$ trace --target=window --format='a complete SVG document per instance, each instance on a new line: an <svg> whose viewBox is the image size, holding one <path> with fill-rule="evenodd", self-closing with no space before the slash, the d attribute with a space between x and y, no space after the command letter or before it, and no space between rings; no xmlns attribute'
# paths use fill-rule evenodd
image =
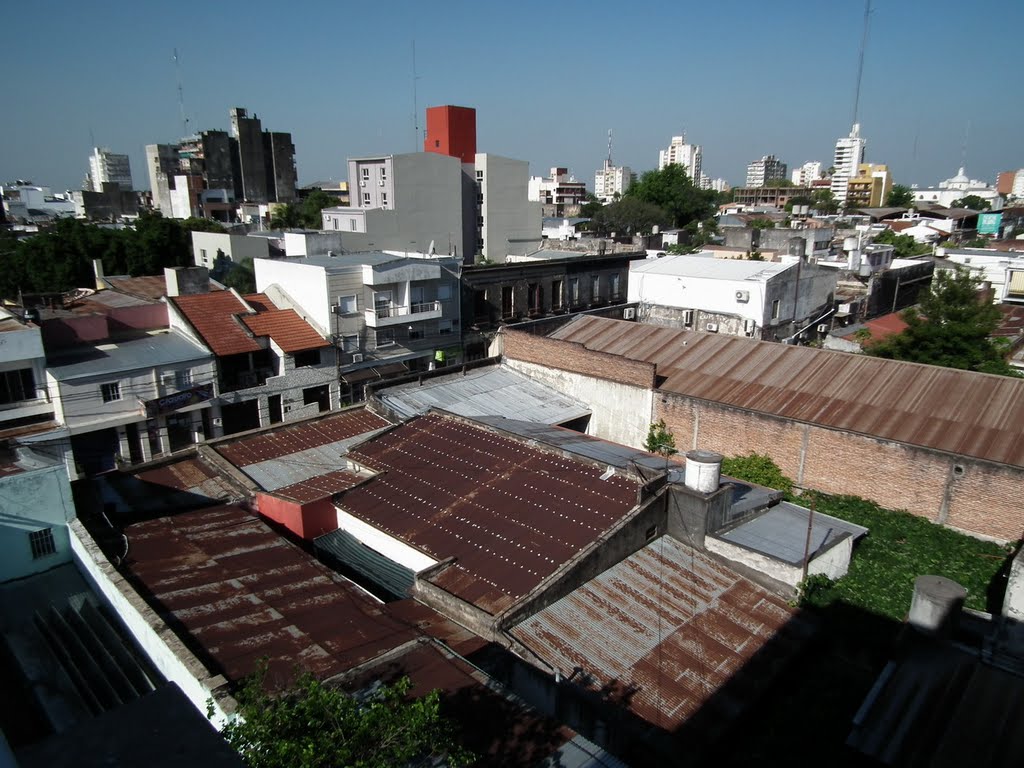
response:
<svg viewBox="0 0 1024 768"><path fill-rule="evenodd" d="M295 353L294 358L296 368L309 367L320 365L320 349L314 349L312 350L307 350Z"/></svg>
<svg viewBox="0 0 1024 768"><path fill-rule="evenodd" d="M379 171L380 180L385 181L387 180L387 169L385 165L381 165Z"/></svg>
<svg viewBox="0 0 1024 768"><path fill-rule="evenodd" d="M390 290L386 291L379 291L374 294L374 305L377 318L387 318L392 316L392 295Z"/></svg>
<svg viewBox="0 0 1024 768"><path fill-rule="evenodd" d="M369 167L364 166L361 170L361 175L364 180L369 180L370 176L370 171Z"/></svg>
<svg viewBox="0 0 1024 768"><path fill-rule="evenodd" d="M0 372L0 405L8 404L21 401L35 399L36 393L33 371L30 367L23 369Z"/></svg>
<svg viewBox="0 0 1024 768"><path fill-rule="evenodd" d="M580 299L579 278L570 278L569 289L570 287L570 300L573 305L578 304Z"/></svg>
<svg viewBox="0 0 1024 768"><path fill-rule="evenodd" d="M52 528L46 528L37 531L29 532L29 541L33 559L37 559L56 553L55 541L53 535Z"/></svg>
<svg viewBox="0 0 1024 768"><path fill-rule="evenodd" d="M178 390L186 389L192 386L193 382L192 376L192 372L189 368L184 370L179 370L175 372L175 385Z"/></svg>
<svg viewBox="0 0 1024 768"><path fill-rule="evenodd" d="M121 400L120 382L114 382L101 385L101 394L103 402L107 403Z"/></svg>
<svg viewBox="0 0 1024 768"><path fill-rule="evenodd" d="M208 263L207 260L207 251L206 249L202 249L200 250L201 262L204 264Z"/></svg>
<svg viewBox="0 0 1024 768"><path fill-rule="evenodd" d="M379 348L395 344L395 339L394 332L391 328L386 330L377 330L375 333L375 346Z"/></svg>
<svg viewBox="0 0 1024 768"><path fill-rule="evenodd" d="M414 341L423 339L424 335L422 328L417 326L409 326L408 331L408 337L410 341Z"/></svg>
<svg viewBox="0 0 1024 768"><path fill-rule="evenodd" d="M357 231L357 219L351 217L350 222L350 230L353 231Z"/></svg>
<svg viewBox="0 0 1024 768"><path fill-rule="evenodd" d="M484 171L482 170L477 170L476 173L476 177L477 181L482 181L484 178Z"/></svg>
<svg viewBox="0 0 1024 768"><path fill-rule="evenodd" d="M528 285L529 308L530 314L539 314L542 310L542 286L538 283L532 283Z"/></svg>
<svg viewBox="0 0 1024 768"><path fill-rule="evenodd" d="M438 331L439 335L448 335L452 333L452 320L440 320L438 326Z"/></svg>
<svg viewBox="0 0 1024 768"><path fill-rule="evenodd" d="M332 218L333 224L333 229L338 231L339 227L339 220L336 218Z"/></svg>
<svg viewBox="0 0 1024 768"><path fill-rule="evenodd" d="M441 148L440 147L440 140L435 140L435 149Z"/></svg>
<svg viewBox="0 0 1024 768"><path fill-rule="evenodd" d="M620 298L620 277L618 274L614 274L609 277L610 283L610 291L613 298Z"/></svg>
<svg viewBox="0 0 1024 768"><path fill-rule="evenodd" d="M600 276L595 275L591 277L591 300L595 302L600 301Z"/></svg>
<svg viewBox="0 0 1024 768"><path fill-rule="evenodd" d="M450 301L452 297L452 284L445 282L440 282L437 287L437 297L439 301Z"/></svg>
<svg viewBox="0 0 1024 768"><path fill-rule="evenodd" d="M369 192L364 192L363 195L363 205L367 206L370 205L371 201L371 196Z"/></svg>
<svg viewBox="0 0 1024 768"><path fill-rule="evenodd" d="M509 286L502 286L502 318L508 318L512 316L514 312L514 296L513 287Z"/></svg>
<svg viewBox="0 0 1024 768"><path fill-rule="evenodd" d="M388 197L387 192L381 192L381 205L383 206L387 206L388 202Z"/></svg>
<svg viewBox="0 0 1024 768"><path fill-rule="evenodd" d="M772 302L771 319L779 319L780 313L780 300L775 300Z"/></svg>
<svg viewBox="0 0 1024 768"><path fill-rule="evenodd" d="M551 286L551 298L552 308L561 308L563 299L562 293L563 289L563 284L562 280L553 280Z"/></svg>
<svg viewBox="0 0 1024 768"><path fill-rule="evenodd" d="M346 353L354 353L359 351L359 339L358 335L346 335L342 337L342 351Z"/></svg>
<svg viewBox="0 0 1024 768"><path fill-rule="evenodd" d="M353 314L358 311L357 304L357 295L350 295L348 296L341 296L338 300L339 314Z"/></svg>

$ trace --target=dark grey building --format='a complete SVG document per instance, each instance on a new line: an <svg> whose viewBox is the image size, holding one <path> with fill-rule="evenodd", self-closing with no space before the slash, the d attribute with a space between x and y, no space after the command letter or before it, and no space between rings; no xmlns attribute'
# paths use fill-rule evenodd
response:
<svg viewBox="0 0 1024 768"><path fill-rule="evenodd" d="M295 199L296 176L293 145L290 133L264 131L257 116L248 117L246 109L235 107L230 110L231 132L235 140L235 161L240 180L240 195L236 192L238 199L255 203L278 202L289 202Z"/></svg>

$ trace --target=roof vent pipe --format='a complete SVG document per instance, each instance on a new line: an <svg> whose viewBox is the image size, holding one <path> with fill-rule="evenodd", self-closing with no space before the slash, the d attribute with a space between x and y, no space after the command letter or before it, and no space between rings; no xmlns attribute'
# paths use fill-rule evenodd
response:
<svg viewBox="0 0 1024 768"><path fill-rule="evenodd" d="M717 453L701 450L692 450L685 454L686 459L684 483L687 488L706 494L716 491L720 483L722 455Z"/></svg>

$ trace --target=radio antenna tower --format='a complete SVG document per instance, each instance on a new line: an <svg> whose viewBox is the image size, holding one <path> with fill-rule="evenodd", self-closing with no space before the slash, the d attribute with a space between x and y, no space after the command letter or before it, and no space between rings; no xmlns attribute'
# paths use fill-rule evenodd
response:
<svg viewBox="0 0 1024 768"><path fill-rule="evenodd" d="M608 146L607 163L608 167L612 167L612 129L608 129Z"/></svg>
<svg viewBox="0 0 1024 768"><path fill-rule="evenodd" d="M416 56L416 48L415 39L412 42L412 82L413 98L414 120L414 141L413 152L421 151L422 146L418 121L418 89L417 82L419 78L417 75Z"/></svg>
<svg viewBox="0 0 1024 768"><path fill-rule="evenodd" d="M180 66L180 62L177 49L173 49L173 60L175 64L177 81L178 103L180 116L182 123L183 132L182 136L186 137L190 135L188 126L189 120L186 115L184 104L183 89Z"/></svg>
<svg viewBox="0 0 1024 768"><path fill-rule="evenodd" d="M853 109L853 116L852 123L857 124L858 120L859 102L866 46L868 41L869 23L871 8L871 0L866 0L865 7L862 37L859 55Z"/></svg>

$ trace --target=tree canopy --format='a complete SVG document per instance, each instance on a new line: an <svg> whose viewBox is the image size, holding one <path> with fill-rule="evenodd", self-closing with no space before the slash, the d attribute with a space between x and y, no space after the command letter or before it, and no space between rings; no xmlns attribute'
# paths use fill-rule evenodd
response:
<svg viewBox="0 0 1024 768"><path fill-rule="evenodd" d="M873 242L881 244L892 244L894 248L894 258L910 258L931 253L932 247L925 243L917 243L912 235L901 235L890 229L885 229L874 238Z"/></svg>
<svg viewBox="0 0 1024 768"><path fill-rule="evenodd" d="M904 331L873 344L864 351L868 354L880 357L1002 375L1017 375L1006 361L1006 344L990 337L1001 321L1001 312L996 306L979 294L981 280L959 266L955 271L936 271L929 291L921 297L919 307L906 310L902 315L908 327Z"/></svg>
<svg viewBox="0 0 1024 768"><path fill-rule="evenodd" d="M812 195L812 207L823 214L834 214L838 211L839 205L830 189L816 189Z"/></svg>
<svg viewBox="0 0 1024 768"><path fill-rule="evenodd" d="M668 216L668 223L674 227L681 228L692 222L705 220L714 214L718 198L718 194L712 190L702 190L695 186L682 166L676 164L672 164L659 171L650 171L643 174L639 181L630 186L623 198L622 202L630 198L656 206L664 211Z"/></svg>
<svg viewBox="0 0 1024 768"><path fill-rule="evenodd" d="M966 208L977 211L983 211L988 210L992 207L990 201L984 199L977 195L972 194L956 200L951 203L951 207L956 208Z"/></svg>
<svg viewBox="0 0 1024 768"><path fill-rule="evenodd" d="M885 200L884 205L891 207L910 207L914 202L914 197L912 189L904 185L897 184L892 186Z"/></svg>
<svg viewBox="0 0 1024 768"><path fill-rule="evenodd" d="M56 221L52 227L36 235L5 245L0 256L0 297L13 299L21 292L58 292L94 285L93 259L101 259L105 274L137 276L159 274L166 267L190 266L193 262L189 222L213 223L202 220L179 220L164 218L160 214L143 213L131 228L112 229L69 218Z"/></svg>
<svg viewBox="0 0 1024 768"><path fill-rule="evenodd" d="M275 229L287 229L302 228L318 230L322 229L322 218L321 211L325 208L334 206L338 204L338 200L317 187L305 199L298 203L288 203L275 206L270 221L270 228Z"/></svg>
<svg viewBox="0 0 1024 768"><path fill-rule="evenodd" d="M411 685L407 677L380 687L371 695L357 699L336 688L323 684L308 674L302 675L292 690L272 696L264 689L262 673L250 679L237 697L240 717L226 726L222 734L251 768L384 768L416 764L425 758L444 756L445 764L454 767L467 765L473 757L457 742L454 726L440 713L440 696L437 690L419 699L408 698Z"/></svg>
<svg viewBox="0 0 1024 768"><path fill-rule="evenodd" d="M650 232L655 225L663 226L669 223L671 219L668 213L658 206L627 195L620 200L603 206L594 213L592 220L592 227L598 234L608 235L614 232L621 235L644 234Z"/></svg>

